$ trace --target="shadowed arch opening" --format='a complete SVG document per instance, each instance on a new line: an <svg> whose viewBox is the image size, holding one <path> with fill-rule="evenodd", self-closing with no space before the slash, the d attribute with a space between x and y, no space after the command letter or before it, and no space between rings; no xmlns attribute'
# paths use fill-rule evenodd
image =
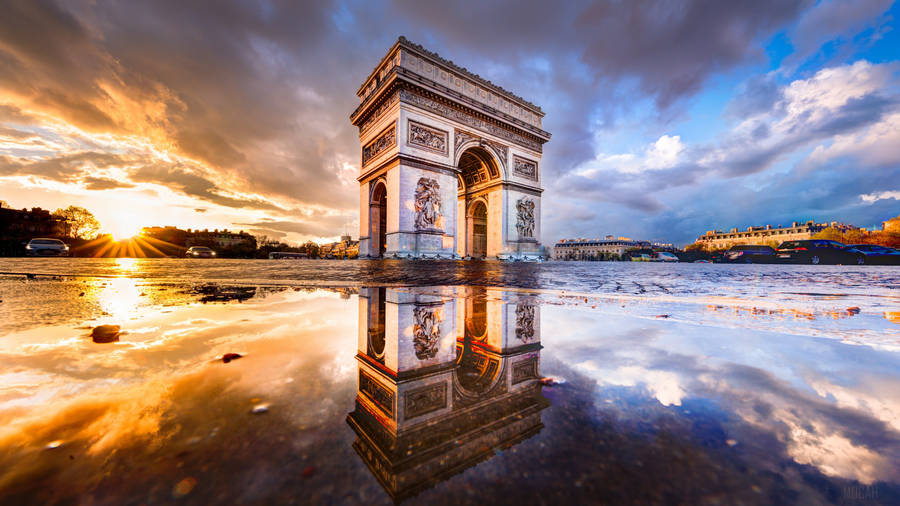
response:
<svg viewBox="0 0 900 506"><path fill-rule="evenodd" d="M386 250L387 199L387 195L386 186L383 181L379 181L374 188L370 205L370 222L372 230L370 236L372 243L371 250L373 256L383 257Z"/></svg>
<svg viewBox="0 0 900 506"><path fill-rule="evenodd" d="M477 258L485 258L487 254L487 230L488 226L487 207L483 201L479 200L472 207L470 220L472 233L472 241L471 256Z"/></svg>
<svg viewBox="0 0 900 506"><path fill-rule="evenodd" d="M472 147L464 151L460 156L458 162L458 166L461 172L460 175L466 190L470 189L474 186L500 178L500 171L497 163L495 159L486 149L479 147Z"/></svg>

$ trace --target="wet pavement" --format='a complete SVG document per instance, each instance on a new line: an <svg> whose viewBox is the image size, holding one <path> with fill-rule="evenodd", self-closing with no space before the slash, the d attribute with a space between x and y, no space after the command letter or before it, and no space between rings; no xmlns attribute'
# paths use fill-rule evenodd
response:
<svg viewBox="0 0 900 506"><path fill-rule="evenodd" d="M466 264L455 262L266 262L157 260L3 259L0 280L0 504L473 504L477 503L900 504L900 298L899 268L617 264ZM115 340L94 342L102 325L117 325Z"/></svg>

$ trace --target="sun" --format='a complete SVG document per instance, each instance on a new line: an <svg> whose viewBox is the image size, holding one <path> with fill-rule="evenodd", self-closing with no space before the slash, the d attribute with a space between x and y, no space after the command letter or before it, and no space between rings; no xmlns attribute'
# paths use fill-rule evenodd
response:
<svg viewBox="0 0 900 506"><path fill-rule="evenodd" d="M114 240L119 241L127 240L140 235L143 227L135 221L130 220L126 217L122 216L123 220L115 223L110 227L110 233L113 237Z"/></svg>

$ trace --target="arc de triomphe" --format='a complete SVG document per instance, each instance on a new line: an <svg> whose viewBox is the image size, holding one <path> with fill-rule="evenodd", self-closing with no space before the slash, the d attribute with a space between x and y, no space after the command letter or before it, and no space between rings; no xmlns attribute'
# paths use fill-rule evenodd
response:
<svg viewBox="0 0 900 506"><path fill-rule="evenodd" d="M352 124L358 127L361 145L360 204L360 256L412 258L495 258L507 260L537 260L546 255L540 244L541 157L543 144L551 138L541 127L543 112L535 105L400 37L359 89L360 106L351 115Z"/></svg>

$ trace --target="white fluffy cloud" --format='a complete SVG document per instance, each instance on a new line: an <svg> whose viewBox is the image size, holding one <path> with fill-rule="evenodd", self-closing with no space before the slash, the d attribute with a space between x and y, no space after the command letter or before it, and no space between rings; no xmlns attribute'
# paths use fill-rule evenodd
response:
<svg viewBox="0 0 900 506"><path fill-rule="evenodd" d="M580 170L578 174L588 177L592 177L606 170L613 170L621 173L632 174L638 174L643 172L671 168L678 164L685 147L681 140L680 136L663 135L653 143L646 146L642 152L638 154L631 153L611 154L602 153Z"/></svg>

